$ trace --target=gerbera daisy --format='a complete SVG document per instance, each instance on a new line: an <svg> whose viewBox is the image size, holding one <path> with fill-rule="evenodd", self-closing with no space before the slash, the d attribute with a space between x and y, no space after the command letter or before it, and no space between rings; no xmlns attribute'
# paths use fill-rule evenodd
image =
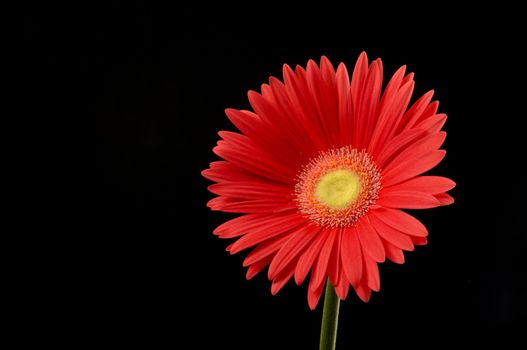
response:
<svg viewBox="0 0 527 350"><path fill-rule="evenodd" d="M269 83L262 85L260 94L251 90L247 95L253 111L227 109L226 114L240 132L219 131L221 139L213 151L224 160L213 162L203 175L216 183L208 189L218 196L207 203L211 209L243 214L219 226L214 232L221 238L237 240L226 249L232 254L248 249L253 249L244 260L248 280L268 266L267 276L272 281L271 292L275 295L292 277L299 286L310 274L308 288L308 305L314 310L328 278L340 299L345 299L351 285L362 301L369 301L371 292L380 290L378 264L386 258L401 265L404 261L403 251L412 251L415 245L426 245L427 230L422 223L400 209L425 209L453 203L453 198L445 192L455 187L455 182L443 177L421 175L435 166L445 157L445 150L439 150L447 134L441 130L447 115L437 113L438 101L432 102L433 91L426 93L408 108L414 87L413 73L407 74L404 65L396 72L382 91L383 69L380 58L369 64L366 53L361 53L350 80L346 66L342 62L336 70L325 56L321 58L320 66L309 60L306 70L298 65L293 71L287 64L283 68L283 82L271 76Z"/></svg>

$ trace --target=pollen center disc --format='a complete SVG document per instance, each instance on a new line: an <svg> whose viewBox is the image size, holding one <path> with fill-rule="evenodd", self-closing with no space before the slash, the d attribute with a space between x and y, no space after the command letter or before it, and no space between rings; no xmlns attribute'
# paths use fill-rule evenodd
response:
<svg viewBox="0 0 527 350"><path fill-rule="evenodd" d="M361 191L361 186L360 177L352 171L347 169L338 169L336 170L330 171L322 176L317 183L315 191L315 196L318 201L332 209L344 209L357 200Z"/></svg>
<svg viewBox="0 0 527 350"><path fill-rule="evenodd" d="M333 227L344 227L353 226L369 209L376 202L381 185L381 173L365 150L360 151L349 146L336 149L331 149L321 152L307 163L299 173L297 182L295 186L296 201L300 213L307 217L320 226Z"/></svg>

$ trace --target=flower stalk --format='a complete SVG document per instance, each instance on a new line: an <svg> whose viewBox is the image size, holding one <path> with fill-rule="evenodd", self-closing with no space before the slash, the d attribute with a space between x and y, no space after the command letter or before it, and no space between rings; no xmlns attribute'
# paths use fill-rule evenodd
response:
<svg viewBox="0 0 527 350"><path fill-rule="evenodd" d="M320 340L320 350L335 350L336 346L336 342L338 322L340 302L339 298L336 294L334 288L328 279L326 285L324 302Z"/></svg>

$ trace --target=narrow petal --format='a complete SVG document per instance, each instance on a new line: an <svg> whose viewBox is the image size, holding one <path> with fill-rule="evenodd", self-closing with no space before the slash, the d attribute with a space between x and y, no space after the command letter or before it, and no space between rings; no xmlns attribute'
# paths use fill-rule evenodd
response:
<svg viewBox="0 0 527 350"><path fill-rule="evenodd" d="M278 229L271 230L267 230L261 229L255 230L243 236L235 242L230 252L233 254L248 248L264 241L282 234L289 234L293 232L300 226L304 226L306 222L302 221L290 223L290 229L285 229L286 227L282 226Z"/></svg>
<svg viewBox="0 0 527 350"><path fill-rule="evenodd" d="M259 144L264 148L275 147L275 144L271 144L273 139L277 138L278 134L271 128L255 113L250 111L232 109L230 108L225 110L225 113L234 126L253 141Z"/></svg>
<svg viewBox="0 0 527 350"><path fill-rule="evenodd" d="M398 248L403 249L409 251L413 251L414 249L413 243L410 237L403 232L399 231L392 227L379 220L375 216L371 216L370 218L372 225L383 239L391 243Z"/></svg>
<svg viewBox="0 0 527 350"><path fill-rule="evenodd" d="M387 193L403 191L412 191L425 193L434 195L439 194L446 192L450 190L456 186L455 182L447 178L438 176L420 176L414 178L398 184L394 186L388 187L383 188L383 193Z"/></svg>
<svg viewBox="0 0 527 350"><path fill-rule="evenodd" d="M380 279L378 267L376 262L372 259L370 257L364 256L364 260L366 273L367 279L366 277L368 287L369 287L374 291L379 291L380 289Z"/></svg>
<svg viewBox="0 0 527 350"><path fill-rule="evenodd" d="M360 96L367 77L368 71L368 58L366 53L362 52L359 57L354 68L352 76L351 84L352 96L354 100L354 105L358 105L356 101L358 102Z"/></svg>
<svg viewBox="0 0 527 350"><path fill-rule="evenodd" d="M356 229L362 249L370 258L377 262L383 262L385 259L385 254L381 239L380 238L375 230L371 225L367 217L365 217L356 225Z"/></svg>
<svg viewBox="0 0 527 350"><path fill-rule="evenodd" d="M334 145L340 133L338 129L338 111L336 86L333 81L334 79L328 82L323 78L321 71L317 66L314 61L310 60L308 64L306 72L307 74L307 81L311 94L311 99L315 102L316 110L318 113L319 123L321 127L320 131L325 137L327 145ZM329 68L330 64L327 58L322 60L324 62L326 71L333 68Z"/></svg>
<svg viewBox="0 0 527 350"><path fill-rule="evenodd" d="M440 193L442 194L437 194L435 195L436 199L440 202L440 205L449 205L454 203L454 198L448 194L446 193Z"/></svg>
<svg viewBox="0 0 527 350"><path fill-rule="evenodd" d="M423 120L417 124L415 128L417 129L421 129L426 130L432 133L434 133L440 131L444 125L447 119L447 115L445 114L437 114L439 115L434 115L428 118Z"/></svg>
<svg viewBox="0 0 527 350"><path fill-rule="evenodd" d="M368 57L364 51L359 57L356 64L352 75L351 86L351 96L353 112L352 117L352 144L356 143L356 140L360 139L360 124L360 113L359 109L361 104L361 99L363 94L364 88L369 70L368 63Z"/></svg>
<svg viewBox="0 0 527 350"><path fill-rule="evenodd" d="M431 90L419 98L412 106L404 115L400 123L399 128L399 133L405 130L407 130L413 127L426 109L430 102L433 96L434 92L435 91Z"/></svg>
<svg viewBox="0 0 527 350"><path fill-rule="evenodd" d="M233 163L225 161L217 161L211 163L209 169L204 170L201 174L206 178L212 181L219 182L241 182L245 181L257 183L268 183L277 184L281 186L285 185L271 181L268 179L246 171L246 170L240 167L235 166Z"/></svg>
<svg viewBox="0 0 527 350"><path fill-rule="evenodd" d="M411 236L412 241L414 245L422 246L427 244L427 237L423 237Z"/></svg>
<svg viewBox="0 0 527 350"><path fill-rule="evenodd" d="M339 104L338 107L339 118L340 142L337 146L340 147L351 144L351 134L349 131L352 127L352 111L350 85L349 75L346 67L342 62L338 67L336 75L336 79L338 99Z"/></svg>
<svg viewBox="0 0 527 350"><path fill-rule="evenodd" d="M438 151L433 151L418 159L412 159L398 164L391 169L390 172L383 172L383 186L389 187L421 174L431 169L441 162L441 161L447 153L443 150L436 150Z"/></svg>
<svg viewBox="0 0 527 350"><path fill-rule="evenodd" d="M369 143L368 149L371 154L375 156L373 152L377 145L383 133L386 132L385 126L390 116L390 111L392 111L392 107L397 99L398 93L401 86L406 69L406 66L401 66L393 76L388 83L379 104L379 111L376 125Z"/></svg>
<svg viewBox="0 0 527 350"><path fill-rule="evenodd" d="M383 239L383 243L386 254L386 257L391 261L398 264L403 264L405 260L404 259L404 255L402 250L389 242Z"/></svg>
<svg viewBox="0 0 527 350"><path fill-rule="evenodd" d="M334 286L336 294L338 295L341 300L347 299L346 298L349 291L350 283L347 278L345 274L341 258L340 260L340 266L339 270L340 276L338 279L339 282Z"/></svg>
<svg viewBox="0 0 527 350"><path fill-rule="evenodd" d="M380 146L386 144L386 142L396 136L396 131L399 121L407 107L411 97L414 87L414 82L411 80L405 83L403 79L403 84L399 90L392 104L388 110L388 108L382 111L379 117L377 124L375 128L376 130L368 148L372 154L377 154Z"/></svg>
<svg viewBox="0 0 527 350"><path fill-rule="evenodd" d="M267 266L268 266L271 261L273 256L271 255L270 255L256 262L250 266L249 267L246 274L246 279L249 280L251 279L260 272Z"/></svg>
<svg viewBox="0 0 527 350"><path fill-rule="evenodd" d="M335 238L335 242L333 246L333 250L331 253L330 259L328 267L328 275L332 284L335 286L339 283L340 273L340 268L341 264L340 262L341 248L341 244L343 229L340 228L336 230L337 237Z"/></svg>
<svg viewBox="0 0 527 350"><path fill-rule="evenodd" d="M301 253L305 246L311 242L313 238L317 235L320 229L315 226L309 226L302 226L293 233L292 233L290 238L281 248L274 258L268 270L268 278L272 279L294 259Z"/></svg>
<svg viewBox="0 0 527 350"><path fill-rule="evenodd" d="M392 139L376 154L371 154L374 158L376 163L380 168L384 168L384 166L403 150L407 148L411 144L422 138L427 135L427 131L421 130L411 129L400 134Z"/></svg>
<svg viewBox="0 0 527 350"><path fill-rule="evenodd" d="M285 285L291 278L293 275L298 257L295 258L295 259L288 264L285 268L281 270L279 274L273 279L271 287L271 291L272 295L276 295Z"/></svg>
<svg viewBox="0 0 527 350"><path fill-rule="evenodd" d="M347 278L354 287L358 286L362 277L362 253L361 246L356 229L353 227L345 228L341 243L341 256L343 268Z"/></svg>
<svg viewBox="0 0 527 350"><path fill-rule="evenodd" d="M296 105L290 99L285 85L277 79L271 78L270 81L270 85L274 96L277 101L276 106L284 117L277 124L285 134L295 146L291 151L300 150L297 155L299 157L316 153L315 143L311 142L306 142L306 136L308 132L304 125L304 114L300 107Z"/></svg>
<svg viewBox="0 0 527 350"><path fill-rule="evenodd" d="M284 211L288 211L296 208L293 202L287 203L279 201L275 199L247 200L237 200L232 198L220 197L216 197L208 202L207 206L213 210L220 210L225 212L238 213L245 213L249 214L258 213L267 213L272 212L274 213Z"/></svg>
<svg viewBox="0 0 527 350"><path fill-rule="evenodd" d="M318 127L318 137L323 140L326 145L331 144L331 131L329 126L325 119L324 112L326 105L327 98L321 75L318 67L313 60L309 60L306 70L306 81L308 89L304 91L308 93L308 99L313 107L311 110L310 117Z"/></svg>
<svg viewBox="0 0 527 350"><path fill-rule="evenodd" d="M290 239L290 235L284 235L272 238L260 244L250 252L244 260L243 266L249 266L261 260L266 258L271 255L275 256L276 252Z"/></svg>
<svg viewBox="0 0 527 350"><path fill-rule="evenodd" d="M242 168L248 172L278 182L289 184L293 182L295 175L292 169L279 162L274 158L263 152L260 147L255 147L253 143L246 136L239 134L227 132L221 132L224 140L219 141L217 146L213 148L213 152L222 158ZM253 156L247 157L248 153Z"/></svg>
<svg viewBox="0 0 527 350"><path fill-rule="evenodd" d="M414 162L432 151L437 150L443 143L446 137L446 132L441 132L434 134L430 134L418 140L412 144L396 156L395 156L391 162L386 162L383 166L383 174L389 174L393 169L401 164L406 164L410 162Z"/></svg>
<svg viewBox="0 0 527 350"><path fill-rule="evenodd" d="M317 305L321 295L324 289L325 283L321 283L318 287L314 287L314 284L312 284L313 278L311 278L308 289L308 304L311 310L315 309Z"/></svg>
<svg viewBox="0 0 527 350"><path fill-rule="evenodd" d="M417 121L416 125L417 125L423 121L431 117L437 113L439 106L439 102L437 101L433 101L428 105Z"/></svg>
<svg viewBox="0 0 527 350"><path fill-rule="evenodd" d="M376 204L384 207L406 209L420 209L433 208L441 205L441 203L432 195L420 192L412 191L394 191L386 193L381 192L380 197L377 201Z"/></svg>
<svg viewBox="0 0 527 350"><path fill-rule="evenodd" d="M320 127L318 118L314 118L316 108L312 106L312 102L307 93L308 91L305 72L300 66L293 72L289 66L285 65L283 71L286 91L292 105L296 106L295 111L299 121L298 125L301 125L305 132L305 136L316 149L323 149L327 146L324 139L320 137Z"/></svg>
<svg viewBox="0 0 527 350"><path fill-rule="evenodd" d="M377 109L381 92L382 82L382 64L380 60L377 60L372 63L367 76L362 96L361 95L360 105L357 113L361 118L361 122L358 124L360 128L358 134L358 138L355 139L355 147L361 149L366 147L371 137L374 128Z"/></svg>
<svg viewBox="0 0 527 350"><path fill-rule="evenodd" d="M329 230L323 229L319 233L313 240L303 253L298 262L295 271L295 282L299 285L304 281L311 268L325 243L329 236Z"/></svg>
<svg viewBox="0 0 527 350"><path fill-rule="evenodd" d="M412 216L400 210L384 208L383 209L373 210L369 212L369 215L374 216L388 225L396 229L409 235L414 236L424 237L428 235L428 232L425 226L418 220Z"/></svg>
<svg viewBox="0 0 527 350"><path fill-rule="evenodd" d="M368 302L370 298L371 294L371 289L365 284L367 283L361 283L355 290L360 299L365 302Z"/></svg>
<svg viewBox="0 0 527 350"><path fill-rule="evenodd" d="M312 274L313 284L315 288L322 284L328 276L327 270L329 262L335 241L337 237L337 230L330 230L329 236L321 250L315 263L313 267Z"/></svg>
<svg viewBox="0 0 527 350"><path fill-rule="evenodd" d="M222 237L223 238L231 238L243 235L255 230L278 230L287 231L301 222L303 218L295 211L288 212L244 215L230 220L222 224L215 229L213 233Z"/></svg>
<svg viewBox="0 0 527 350"><path fill-rule="evenodd" d="M230 182L224 182L215 184L209 186L208 190L213 193L218 195L249 200L254 199L271 198L275 200L279 200L281 202L286 202L291 200L287 197L291 196L291 189L281 186L274 185L269 183L262 183L240 182L236 183Z"/></svg>

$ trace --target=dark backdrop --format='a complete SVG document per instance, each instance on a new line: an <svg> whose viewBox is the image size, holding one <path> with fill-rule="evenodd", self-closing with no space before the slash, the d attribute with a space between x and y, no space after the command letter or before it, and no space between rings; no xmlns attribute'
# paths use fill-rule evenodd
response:
<svg viewBox="0 0 527 350"><path fill-rule="evenodd" d="M525 229L520 227L520 212L524 215L522 196L524 175L519 169L525 158L520 121L526 117L522 106L523 90L514 85L524 73L525 56L518 52L521 42L515 9L482 7L466 10L436 6L430 9L408 7L386 8L379 4L368 8L349 3L344 7L328 3L290 7L205 5L157 6L139 2L110 2L102 6L75 8L41 6L29 9L25 24L26 38L32 49L43 90L70 102L69 117L91 135L82 180L69 189L78 200L72 209L82 213L82 220L69 235L82 237L72 252L82 254L81 266L74 274L79 280L78 296L67 307L74 320L73 344L105 342L181 348L181 338L196 343L186 348L268 349L317 349L322 304L313 312L307 308L306 287L289 284L276 296L270 296L270 284L263 274L248 282L241 264L244 253L232 257L224 250L228 243L217 239L211 232L228 215L210 212L204 204L211 197L199 172L218 158L211 153L219 130L234 130L222 112L226 107L247 108L246 90L256 89L272 75L280 76L282 63L305 65L308 59L326 55L336 64L342 60L351 68L360 52L366 50L371 58L382 57L387 76L403 64L416 73L416 95L435 89L441 112L447 113L447 158L433 173L449 176L457 182L453 206L415 213L430 229L429 245L406 255L407 261L402 267L388 262L381 265L381 293L375 293L368 304L361 303L352 291L341 307L339 349L392 344L421 347L425 342L478 343L515 336L521 320L525 318L522 259Z"/></svg>

